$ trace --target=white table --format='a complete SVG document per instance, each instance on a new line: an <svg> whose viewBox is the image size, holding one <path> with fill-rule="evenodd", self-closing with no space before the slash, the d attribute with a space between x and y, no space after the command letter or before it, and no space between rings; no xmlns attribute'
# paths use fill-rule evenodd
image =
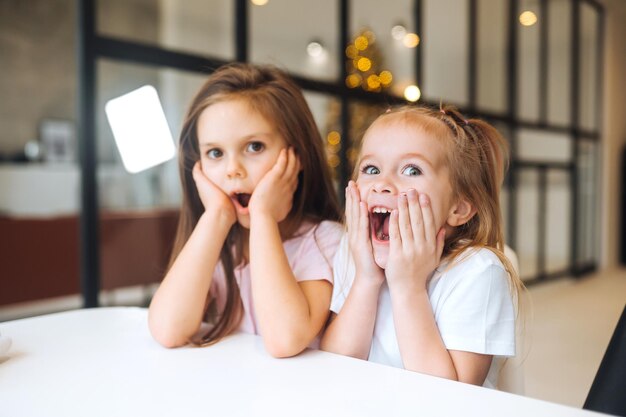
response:
<svg viewBox="0 0 626 417"><path fill-rule="evenodd" d="M74 311L0 323L0 334L13 338L13 345L7 357L0 357L0 417L109 416L414 416L591 416L595 413L424 375L319 351L308 350L295 358L275 359L266 354L260 337L241 334L234 335L211 347L164 349L152 339L147 328L147 310L138 308L102 308Z"/></svg>

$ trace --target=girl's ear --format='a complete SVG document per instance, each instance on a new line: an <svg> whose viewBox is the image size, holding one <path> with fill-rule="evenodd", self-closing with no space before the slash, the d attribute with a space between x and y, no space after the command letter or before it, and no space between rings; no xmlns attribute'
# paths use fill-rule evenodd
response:
<svg viewBox="0 0 626 417"><path fill-rule="evenodd" d="M447 221L448 225L455 227L460 226L466 223L476 214L477 210L467 199L461 198L450 210L449 215Z"/></svg>

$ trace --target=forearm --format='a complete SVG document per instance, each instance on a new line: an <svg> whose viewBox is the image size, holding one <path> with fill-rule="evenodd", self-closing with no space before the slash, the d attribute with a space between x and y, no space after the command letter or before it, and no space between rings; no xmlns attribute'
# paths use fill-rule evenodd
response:
<svg viewBox="0 0 626 417"><path fill-rule="evenodd" d="M332 321L326 330L321 343L321 349L327 351L357 358L367 360L369 355L376 318L380 285L372 283L365 283L355 280L340 312Z"/></svg>
<svg viewBox="0 0 626 417"><path fill-rule="evenodd" d="M400 288L390 285L394 323L400 352L405 369L428 374L458 381L458 376L452 359L441 338L432 310L426 289L413 287L404 287Z"/></svg>
<svg viewBox="0 0 626 417"><path fill-rule="evenodd" d="M199 220L194 230L159 287L152 300L149 310L149 326L153 336L158 342L168 347L174 347L186 344L191 336L199 329L202 320L213 273L218 262L221 249L230 226L217 222L207 214L203 214Z"/></svg>
<svg viewBox="0 0 626 417"><path fill-rule="evenodd" d="M324 320L315 320L308 301L293 273L284 250L282 241L277 223L269 216L258 215L251 217L250 238L250 262L253 298L255 311L267 349L275 356L291 356L300 352L311 342L321 329Z"/></svg>

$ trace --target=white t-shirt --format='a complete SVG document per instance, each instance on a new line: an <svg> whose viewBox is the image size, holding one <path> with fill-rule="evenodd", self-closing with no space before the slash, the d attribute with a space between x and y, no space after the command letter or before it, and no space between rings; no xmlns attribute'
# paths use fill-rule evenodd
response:
<svg viewBox="0 0 626 417"><path fill-rule="evenodd" d="M495 356L483 386L493 388L497 386L498 375L503 357L515 356L515 316L513 300L510 292L508 274L497 256L488 249L472 249L461 254L450 268L447 264L440 265L434 273L428 285L428 292L431 305L440 334L447 349L479 353ZM386 281L381 288L374 331L368 360L383 364L404 368L397 341L393 319L391 299ZM331 310L338 315L347 297L355 276L355 267L349 251L347 235L341 241L334 262L334 283Z"/></svg>

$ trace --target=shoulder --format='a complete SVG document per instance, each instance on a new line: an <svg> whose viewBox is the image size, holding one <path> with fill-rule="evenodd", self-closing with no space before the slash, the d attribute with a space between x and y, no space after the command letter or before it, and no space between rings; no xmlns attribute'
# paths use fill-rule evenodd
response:
<svg viewBox="0 0 626 417"><path fill-rule="evenodd" d="M436 271L431 282L431 287L439 287L443 291L481 292L488 287L492 290L508 291L509 285L509 275L499 258L494 252L487 248L470 248L458 255L455 259L450 262L443 263Z"/></svg>
<svg viewBox="0 0 626 417"><path fill-rule="evenodd" d="M317 237L327 238L331 238L339 242L343 233L344 229L342 224L338 222L329 220L326 220L319 223L315 224L313 228L314 232Z"/></svg>
<svg viewBox="0 0 626 417"><path fill-rule="evenodd" d="M318 223L308 222L303 223L294 237L294 239L300 239L304 241L314 241L317 246L324 251L329 250L336 250L344 231L342 224L334 221L326 220Z"/></svg>
<svg viewBox="0 0 626 417"><path fill-rule="evenodd" d="M308 256L313 252L321 253L330 264L339 244L344 229L340 223L333 221L324 221L317 223L308 221L303 223L292 238L284 242L284 246L288 256L291 254L296 257L304 257Z"/></svg>
<svg viewBox="0 0 626 417"><path fill-rule="evenodd" d="M506 270L499 257L491 250L487 248L469 248L461 253L451 261L441 265L437 270L443 274L463 272L464 273L479 272L487 269L493 267L506 271Z"/></svg>

